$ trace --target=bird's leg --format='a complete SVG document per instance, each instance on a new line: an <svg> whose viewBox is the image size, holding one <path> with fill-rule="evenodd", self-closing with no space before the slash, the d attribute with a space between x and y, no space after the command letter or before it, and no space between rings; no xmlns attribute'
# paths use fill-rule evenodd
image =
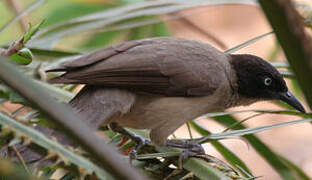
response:
<svg viewBox="0 0 312 180"><path fill-rule="evenodd" d="M117 124L119 123L112 122L114 123L109 124L110 128L114 131L119 133L125 136L135 142L136 144L135 148L131 151L129 157L130 155L130 162L134 159L135 159L138 152L139 152L141 148L150 143L151 142L147 139L143 138L142 137L128 131L122 127Z"/></svg>
<svg viewBox="0 0 312 180"><path fill-rule="evenodd" d="M198 143L190 141L185 141L171 140L167 140L167 141L166 145L172 147L180 148L185 149L180 155L178 161L178 168L181 169L183 168L183 160L188 159L186 158L192 157L199 158L211 163L215 163L215 166L218 168L234 172L236 175L237 173L232 168L225 163L218 159L210 155L206 154L202 146Z"/></svg>
<svg viewBox="0 0 312 180"><path fill-rule="evenodd" d="M184 149L181 154L180 154L178 163L179 169L182 169L182 164L183 160L188 159L186 158L192 157L198 155L204 155L205 153L205 152L202 146L199 144L193 142L187 141L169 140L167 140L166 145L166 146L178 148Z"/></svg>

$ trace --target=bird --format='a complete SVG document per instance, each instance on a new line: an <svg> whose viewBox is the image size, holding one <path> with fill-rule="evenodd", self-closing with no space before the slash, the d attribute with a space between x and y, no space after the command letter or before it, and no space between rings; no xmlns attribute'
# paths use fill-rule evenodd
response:
<svg viewBox="0 0 312 180"><path fill-rule="evenodd" d="M96 127L101 124L109 126L112 130L123 134L135 141L137 145L131 153L134 157L141 147L150 142L126 130L125 128L146 129L150 130L149 136L152 144L159 146L168 146L182 148L192 152L204 153L203 148L199 144L167 139L173 132L185 123L207 113L222 111L228 108L242 105L246 106L258 101L273 100L281 100L301 112L305 112L303 106L289 90L283 78L276 68L261 58L250 54L229 54L222 52L208 44L189 39L169 37L157 37L125 42L102 49L82 56L70 62L65 63L55 68L47 70L47 72L63 72L62 75L49 80L50 83L74 84L85 84L83 88L69 103L77 113L86 118L91 126Z"/></svg>

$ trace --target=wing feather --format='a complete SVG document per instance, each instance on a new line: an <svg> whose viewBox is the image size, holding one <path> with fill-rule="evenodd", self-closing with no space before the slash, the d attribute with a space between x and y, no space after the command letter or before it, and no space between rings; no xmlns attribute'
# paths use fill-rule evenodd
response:
<svg viewBox="0 0 312 180"><path fill-rule="evenodd" d="M129 42L112 47L81 57L77 60L64 65L56 70L67 71L61 76L51 80L54 83L75 83L107 87L114 87L159 94L170 96L203 96L211 94L217 89L220 83L219 80L225 77L224 66L228 57L223 53L208 45L194 41L175 38L155 38Z"/></svg>

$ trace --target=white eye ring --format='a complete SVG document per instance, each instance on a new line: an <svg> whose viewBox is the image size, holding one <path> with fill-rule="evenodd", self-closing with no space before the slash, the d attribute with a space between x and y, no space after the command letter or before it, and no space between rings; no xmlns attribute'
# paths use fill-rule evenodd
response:
<svg viewBox="0 0 312 180"><path fill-rule="evenodd" d="M272 81L272 79L268 77L264 79L264 84L267 86L271 85Z"/></svg>

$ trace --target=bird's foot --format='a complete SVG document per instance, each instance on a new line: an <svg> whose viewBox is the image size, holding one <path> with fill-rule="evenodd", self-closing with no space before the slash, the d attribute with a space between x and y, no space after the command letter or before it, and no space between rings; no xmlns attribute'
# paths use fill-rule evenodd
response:
<svg viewBox="0 0 312 180"><path fill-rule="evenodd" d="M187 141L167 140L166 145L167 146L173 147L180 148L184 149L180 155L179 154L178 167L180 169L182 169L183 160L187 159L190 157L195 157L198 155L205 155L205 152L202 146L199 144L193 142Z"/></svg>
<svg viewBox="0 0 312 180"><path fill-rule="evenodd" d="M197 154L205 154L205 152L203 148L200 144L190 141L186 141L172 140L167 140L166 145L166 146L178 148L184 149Z"/></svg>
<svg viewBox="0 0 312 180"><path fill-rule="evenodd" d="M191 157L195 157L198 153L188 150L183 150L179 156L178 161L178 167L179 169L183 169L183 161Z"/></svg>
<svg viewBox="0 0 312 180"><path fill-rule="evenodd" d="M132 162L132 160L136 159L136 156L141 149L145 146L150 144L151 143L150 140L146 139L136 135L134 138L135 139L131 139L136 143L136 145L132 151L131 151L129 155L130 165Z"/></svg>
<svg viewBox="0 0 312 180"><path fill-rule="evenodd" d="M132 141L136 143L136 145L132 151L131 151L129 155L130 163L132 163L132 160L136 159L136 156L139 151L146 145L150 144L150 140L143 138L140 136L128 131L114 122L109 125L112 130L121 134L132 140Z"/></svg>

